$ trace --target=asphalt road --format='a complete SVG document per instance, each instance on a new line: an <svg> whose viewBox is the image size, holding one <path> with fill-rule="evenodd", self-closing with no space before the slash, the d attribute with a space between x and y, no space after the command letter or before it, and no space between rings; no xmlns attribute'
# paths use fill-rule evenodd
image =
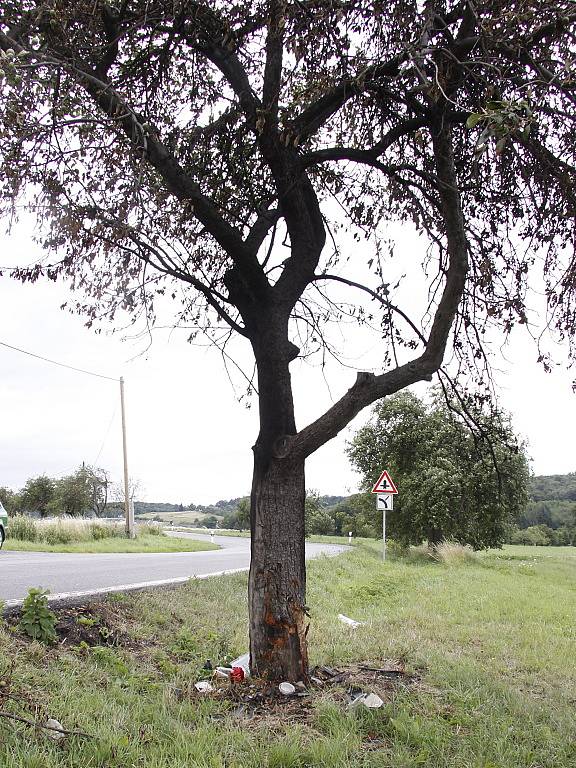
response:
<svg viewBox="0 0 576 768"><path fill-rule="evenodd" d="M219 550L188 553L174 553L82 554L4 551L0 551L0 599L9 607L20 602L31 587L40 587L50 590L50 600L76 599L102 593L157 586L165 584L184 582L191 577L203 578L225 572L233 572L248 569L250 557L250 542L249 538L216 536L213 540L223 548ZM347 550L346 546L306 543L306 558L316 557L323 554L333 556ZM205 540L206 536L185 533L177 535Z"/></svg>

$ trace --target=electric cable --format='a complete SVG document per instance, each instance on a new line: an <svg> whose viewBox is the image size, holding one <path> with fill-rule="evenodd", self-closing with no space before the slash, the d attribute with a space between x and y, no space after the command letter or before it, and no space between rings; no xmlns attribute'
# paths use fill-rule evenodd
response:
<svg viewBox="0 0 576 768"><path fill-rule="evenodd" d="M90 371L80 368L56 361L11 345L0 340L0 345L12 350L17 351L30 356L52 364L82 373L111 381L118 382L119 379L101 374Z"/></svg>

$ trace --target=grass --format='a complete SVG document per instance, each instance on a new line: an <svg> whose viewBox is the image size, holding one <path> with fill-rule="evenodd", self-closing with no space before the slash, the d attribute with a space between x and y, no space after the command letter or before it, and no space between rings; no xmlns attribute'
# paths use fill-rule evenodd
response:
<svg viewBox="0 0 576 768"><path fill-rule="evenodd" d="M181 526L175 525L170 527L169 530L180 530L184 532L206 535L207 537L212 532L216 535L221 536L250 538L250 530L245 530L241 531L233 529L221 529L201 527Z"/></svg>
<svg viewBox="0 0 576 768"><path fill-rule="evenodd" d="M63 544L49 544L45 542L37 542L13 540L7 540L4 546L5 550L22 551L72 553L150 553L173 552L192 552L219 549L218 545L191 539L181 539L163 536L141 534L134 540L117 537L111 537L88 541L80 541Z"/></svg>
<svg viewBox="0 0 576 768"><path fill-rule="evenodd" d="M126 538L123 524L109 521L64 517L53 519L38 520L24 515L18 515L11 518L7 530L9 534L4 546L7 550L81 553L174 552L185 552L215 549L219 547L208 542L189 539L176 539L165 535L162 525L151 523L137 524L136 529L136 537L133 541Z"/></svg>
<svg viewBox="0 0 576 768"><path fill-rule="evenodd" d="M391 559L382 564L377 544L361 543L339 558L314 560L309 564L308 601L311 612L310 646L312 662L336 665L357 661L404 659L408 669L419 672L419 685L398 688L379 711L351 713L327 692L314 699L309 723L284 717L255 720L238 719L225 703L195 695L193 683L206 674L202 669L206 658L223 662L246 649L246 578L245 574L192 582L179 588L117 597L104 603L101 611L114 621L124 640L119 648L105 645L49 648L23 640L16 632L0 629L0 708L30 717L55 717L65 726L94 733L95 739L70 738L59 742L21 724L0 720L0 764L16 768L189 768L417 768L576 768L576 719L574 715L574 691L576 687L576 548L508 547L453 564L426 559ZM354 631L341 624L336 617L340 612L366 623Z"/></svg>

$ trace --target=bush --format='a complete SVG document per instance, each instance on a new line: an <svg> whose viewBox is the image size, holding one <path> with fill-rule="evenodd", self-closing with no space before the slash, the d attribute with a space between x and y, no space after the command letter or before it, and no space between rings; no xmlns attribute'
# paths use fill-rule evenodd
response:
<svg viewBox="0 0 576 768"><path fill-rule="evenodd" d="M124 527L121 525L92 521L89 526L90 534L90 538L94 540L99 540L107 538L117 538L125 535Z"/></svg>
<svg viewBox="0 0 576 768"><path fill-rule="evenodd" d="M26 515L18 514L11 518L6 532L8 537L6 538L23 541L36 541L38 537L37 523L34 519Z"/></svg>
<svg viewBox="0 0 576 768"><path fill-rule="evenodd" d="M553 542L554 531L546 525L535 525L522 530L518 529L514 530L510 536L510 543L532 546L550 546Z"/></svg>
<svg viewBox="0 0 576 768"><path fill-rule="evenodd" d="M7 530L8 538L25 541L46 543L50 545L67 544L73 542L89 541L124 536L123 525L109 524L102 522L63 516L54 520L35 520L25 515L17 515L11 519ZM146 530L153 535L160 535L161 530L159 526L154 526L160 530L149 530L147 525Z"/></svg>
<svg viewBox="0 0 576 768"><path fill-rule="evenodd" d="M73 523L59 519L55 522L46 524L41 527L41 540L50 545L61 544L67 544L74 540L81 540L81 532L78 526Z"/></svg>

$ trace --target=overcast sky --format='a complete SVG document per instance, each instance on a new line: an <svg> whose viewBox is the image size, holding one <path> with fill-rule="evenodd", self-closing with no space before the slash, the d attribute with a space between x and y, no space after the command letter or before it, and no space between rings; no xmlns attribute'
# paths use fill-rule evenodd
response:
<svg viewBox="0 0 576 768"><path fill-rule="evenodd" d="M85 329L84 319L59 309L69 294L66 285L43 282L24 286L3 276L0 280L0 341L71 365L113 377L125 376L130 474L142 483L141 500L205 504L249 493L251 477L251 447L257 435L257 404L249 409L239 402L216 351L188 345L185 332L158 332L145 354L146 342ZM73 471L83 461L107 468L118 481L122 467L119 384L60 368L0 346L0 408L0 484L19 489L28 478L44 473L58 477ZM528 440L535 474L565 473L576 470L573 433L576 400L570 386L575 374L562 367L547 375L537 365L534 344L519 334L496 360L502 405L512 412L516 429ZM330 367L327 373L328 387L320 369L296 360L293 370L297 423L300 428L319 415L354 382L355 371ZM345 442L369 415L365 411L337 438L318 451L307 463L307 485L325 494L347 494L356 491L359 477L351 470L344 453ZM37 252L27 229L20 226L17 235L0 239L0 266L30 263ZM366 347L376 360L379 351L372 338ZM348 337L349 356L353 357L357 336ZM248 359L248 349L236 348L239 356Z"/></svg>

